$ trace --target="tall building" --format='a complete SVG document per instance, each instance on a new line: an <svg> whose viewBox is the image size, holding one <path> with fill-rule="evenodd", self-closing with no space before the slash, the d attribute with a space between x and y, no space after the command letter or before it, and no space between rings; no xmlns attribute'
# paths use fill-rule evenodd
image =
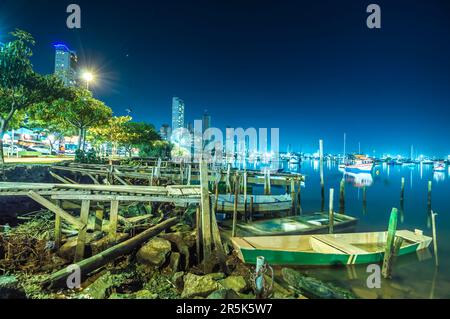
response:
<svg viewBox="0 0 450 319"><path fill-rule="evenodd" d="M185 111L185 105L183 100L177 97L173 97L172 104L172 131L173 133L176 129L183 128L185 123L184 113Z"/></svg>
<svg viewBox="0 0 450 319"><path fill-rule="evenodd" d="M75 52L70 50L66 45L62 44L54 44L55 50L55 74L63 81L65 85L70 86L75 86L77 83L77 56Z"/></svg>
<svg viewBox="0 0 450 319"><path fill-rule="evenodd" d="M160 135L162 139L162 140L167 141L170 139L171 133L171 129L169 125L164 123L160 129Z"/></svg>
<svg viewBox="0 0 450 319"><path fill-rule="evenodd" d="M202 118L203 132L204 132L211 127L211 116L209 115L207 110L206 109Z"/></svg>

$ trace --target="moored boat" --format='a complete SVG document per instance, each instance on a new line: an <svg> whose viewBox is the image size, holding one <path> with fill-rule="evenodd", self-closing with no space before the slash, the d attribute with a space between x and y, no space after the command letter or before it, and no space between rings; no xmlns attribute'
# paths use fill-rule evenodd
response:
<svg viewBox="0 0 450 319"><path fill-rule="evenodd" d="M286 211L291 209L292 205L292 200L289 194L283 195L248 195L246 198L247 211L249 209L250 203L250 197L253 197L253 213L260 213L271 212ZM234 206L235 196L228 194L220 194L218 200L218 204L217 211L223 213L232 213L234 210ZM237 202L237 210L241 212L245 211L244 202L244 195L238 195Z"/></svg>
<svg viewBox="0 0 450 319"><path fill-rule="evenodd" d="M376 263L382 262L388 234L384 232L365 233L310 235L255 237L235 237L230 239L240 259L245 263L254 264L258 256L264 256L266 261L272 265L328 266ZM396 231L396 237L403 239L397 255L406 255L425 249L430 245L432 238L424 235L420 230L411 231L405 230Z"/></svg>
<svg viewBox="0 0 450 319"><path fill-rule="evenodd" d="M245 236L281 236L305 234L319 233L328 232L329 226L329 213L319 213L306 214L299 216L294 216L264 220L246 223L238 223L238 235ZM358 219L350 216L336 213L334 213L333 228L335 231L346 230L355 226L356 226Z"/></svg>
<svg viewBox="0 0 450 319"><path fill-rule="evenodd" d="M345 166L345 171L348 172L356 173L361 172L370 172L373 170L374 166L374 161L371 159L363 155L356 155L354 159L349 163L348 162Z"/></svg>
<svg viewBox="0 0 450 319"><path fill-rule="evenodd" d="M433 166L433 170L437 172L444 172L445 170L445 162L443 161L438 161L440 162L435 162Z"/></svg>

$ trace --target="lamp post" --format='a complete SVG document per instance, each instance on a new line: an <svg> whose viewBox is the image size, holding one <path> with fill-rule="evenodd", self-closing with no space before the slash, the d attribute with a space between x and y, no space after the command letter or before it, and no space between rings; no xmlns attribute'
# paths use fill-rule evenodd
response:
<svg viewBox="0 0 450 319"><path fill-rule="evenodd" d="M89 90L89 86L90 82L92 82L94 79L94 75L93 73L89 71L84 71L82 75L82 79L86 82L86 89Z"/></svg>

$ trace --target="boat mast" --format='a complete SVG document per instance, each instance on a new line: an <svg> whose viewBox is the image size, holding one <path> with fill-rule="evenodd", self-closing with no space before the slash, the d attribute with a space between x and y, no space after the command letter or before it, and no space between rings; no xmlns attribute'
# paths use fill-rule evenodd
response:
<svg viewBox="0 0 450 319"><path fill-rule="evenodd" d="M344 145L343 160L344 165L346 162L346 133L344 133Z"/></svg>

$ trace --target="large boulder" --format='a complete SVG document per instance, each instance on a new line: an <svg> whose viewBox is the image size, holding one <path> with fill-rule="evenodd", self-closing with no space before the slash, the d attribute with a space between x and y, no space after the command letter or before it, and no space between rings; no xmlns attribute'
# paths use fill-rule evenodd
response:
<svg viewBox="0 0 450 319"><path fill-rule="evenodd" d="M248 286L243 276L237 276L233 275L224 279L219 281L219 282L223 287L227 289L231 289L238 293L242 293L246 291L248 287Z"/></svg>
<svg viewBox="0 0 450 319"><path fill-rule="evenodd" d="M208 299L241 299L241 298L234 290L230 289L220 289L210 294L207 298Z"/></svg>
<svg viewBox="0 0 450 319"><path fill-rule="evenodd" d="M156 237L151 240L141 247L138 252L136 256L139 263L158 267L162 266L166 260L167 255L171 252L171 243L167 240L160 238Z"/></svg>
<svg viewBox="0 0 450 319"><path fill-rule="evenodd" d="M24 299L27 297L23 288L20 284L15 276L0 276L0 299Z"/></svg>
<svg viewBox="0 0 450 319"><path fill-rule="evenodd" d="M224 277L216 274L209 274L204 276L200 276L190 273L189 273L184 276L184 288L180 298L191 299L195 297L206 297L215 291L221 289L222 287L217 280Z"/></svg>

